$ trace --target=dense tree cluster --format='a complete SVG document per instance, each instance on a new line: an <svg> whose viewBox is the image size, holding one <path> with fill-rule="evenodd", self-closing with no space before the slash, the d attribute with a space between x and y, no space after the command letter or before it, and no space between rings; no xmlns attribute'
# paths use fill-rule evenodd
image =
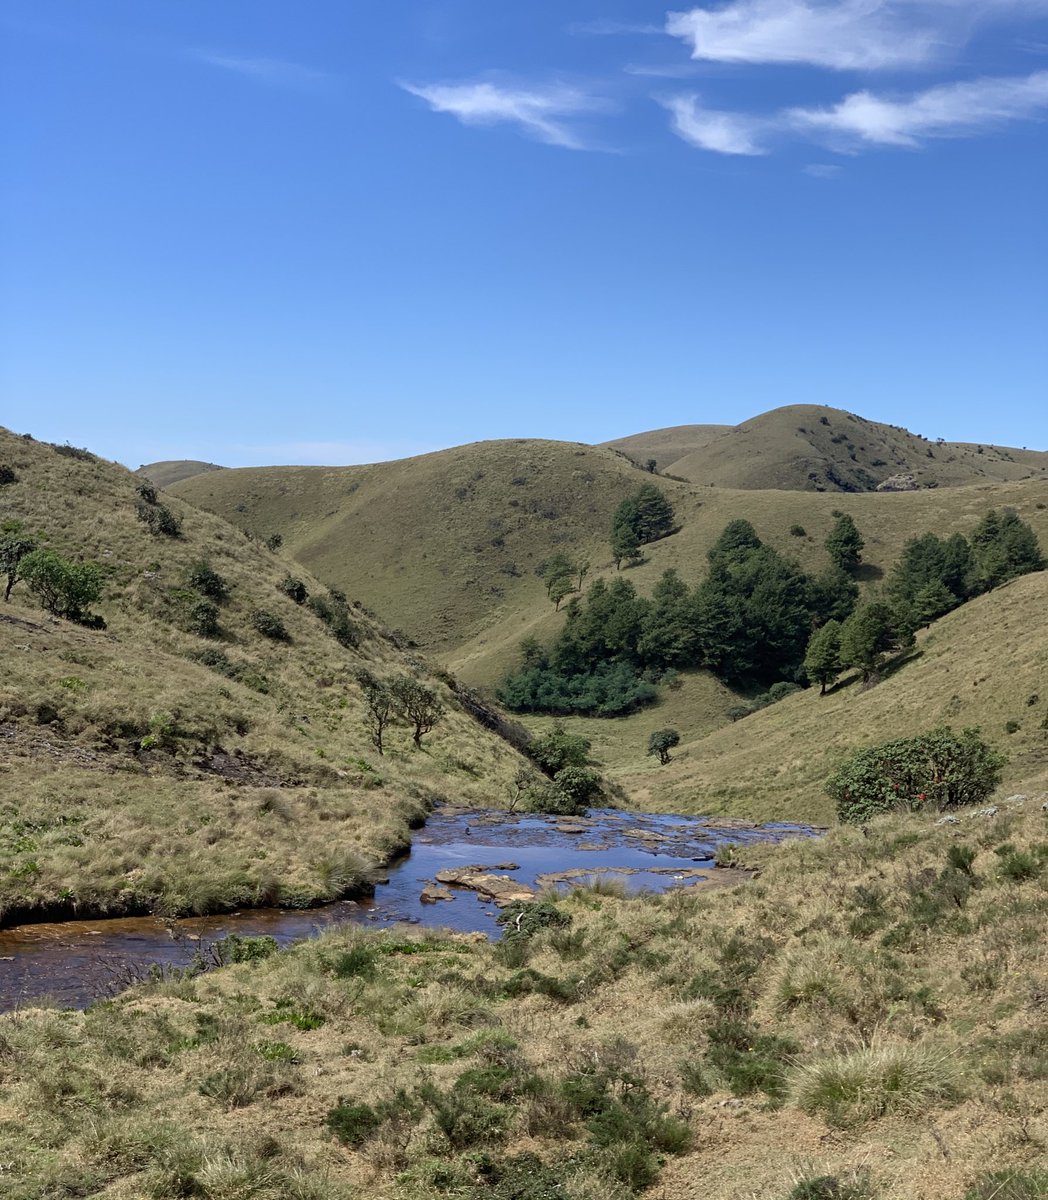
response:
<svg viewBox="0 0 1048 1200"><path fill-rule="evenodd" d="M978 523L970 538L958 533L944 539L930 532L909 540L890 574L883 596L867 601L842 623L836 613L813 632L806 651L804 668L810 682L819 684L823 693L843 670L859 670L865 682L878 673L887 657L911 644L914 632L973 597L1018 576L1044 568L1046 563L1034 532L1013 510L989 511Z"/></svg>
<svg viewBox="0 0 1048 1200"><path fill-rule="evenodd" d="M828 619L848 616L858 591L846 573L835 567L819 577L809 577L796 564L762 543L749 521L731 521L709 552L709 575L693 590L672 569L662 574L650 599L640 597L627 579L597 580L583 597L570 600L565 626L549 651L530 640L522 646L522 666L505 681L498 696L508 707L521 711L545 711L613 716L632 711L655 698L654 684L669 668L706 667L729 681L746 684L798 678L812 626Z"/></svg>

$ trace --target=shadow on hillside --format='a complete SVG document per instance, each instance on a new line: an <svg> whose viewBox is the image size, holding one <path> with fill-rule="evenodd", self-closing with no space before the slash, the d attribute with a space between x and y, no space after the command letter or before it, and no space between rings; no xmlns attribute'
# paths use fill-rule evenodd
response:
<svg viewBox="0 0 1048 1200"><path fill-rule="evenodd" d="M892 676L902 668L924 656L923 650L914 647L908 649L885 663L879 672L873 673L865 682L859 673L840 679L826 690L826 695L833 695L857 686L859 691L869 690Z"/></svg>
<svg viewBox="0 0 1048 1200"><path fill-rule="evenodd" d="M874 564L867 563L863 563L856 569L854 577L857 582L874 582L883 578L884 572L882 568Z"/></svg>

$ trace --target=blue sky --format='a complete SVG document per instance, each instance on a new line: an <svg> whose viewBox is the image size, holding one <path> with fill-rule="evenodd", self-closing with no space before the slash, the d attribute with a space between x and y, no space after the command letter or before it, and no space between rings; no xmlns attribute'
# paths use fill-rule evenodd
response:
<svg viewBox="0 0 1048 1200"><path fill-rule="evenodd" d="M735 0L703 6L610 0L1 0L3 150L0 423L51 440L68 440L128 463L189 456L228 464L371 461L489 437L536 436L592 441L683 422L735 422L782 403L825 402L934 436L1048 448L1048 0Z"/></svg>

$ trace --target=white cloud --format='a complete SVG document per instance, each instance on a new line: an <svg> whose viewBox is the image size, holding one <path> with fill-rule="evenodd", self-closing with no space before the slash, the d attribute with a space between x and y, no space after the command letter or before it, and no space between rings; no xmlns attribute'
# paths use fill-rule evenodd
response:
<svg viewBox="0 0 1048 1200"><path fill-rule="evenodd" d="M331 79L326 73L291 62L265 57L247 57L224 54L206 50L193 50L191 55L202 63L246 77L270 86L312 89L324 86Z"/></svg>
<svg viewBox="0 0 1048 1200"><path fill-rule="evenodd" d="M912 147L919 145L922 138L971 135L1004 122L1035 117L1039 111L1048 108L1048 71L1041 71L1024 78L989 78L937 86L905 98L887 98L865 91L850 94L833 107L826 109L793 108L785 115L789 123L800 130L826 134L849 141Z"/></svg>
<svg viewBox="0 0 1048 1200"><path fill-rule="evenodd" d="M756 140L765 123L762 119L744 114L706 109L701 104L698 96L690 94L668 98L660 102L672 114L671 127L681 138L697 148L724 154L741 155L759 155L767 152Z"/></svg>
<svg viewBox="0 0 1048 1200"><path fill-rule="evenodd" d="M404 89L426 101L434 112L449 113L467 125L515 124L540 141L570 149L587 149L584 140L565 122L566 118L606 109L606 102L567 85L517 86L482 81L460 84L419 86L402 83Z"/></svg>
<svg viewBox="0 0 1048 1200"><path fill-rule="evenodd" d="M1048 70L1023 77L982 79L938 86L906 97L885 97L866 91L849 94L830 108L792 108L765 115L705 109L695 94L684 94L659 101L672 114L671 127L681 138L700 149L731 155L759 155L767 152L766 144L771 138L800 137L806 140L827 141L836 149L849 152L864 145L919 147L926 138L971 136L1009 121L1034 118L1048 109ZM832 165L816 164L803 168L810 175L828 177L836 172Z"/></svg>
<svg viewBox="0 0 1048 1200"><path fill-rule="evenodd" d="M814 163L805 165L802 169L804 173L812 177L822 179L831 179L840 174L842 168L836 164Z"/></svg>
<svg viewBox="0 0 1048 1200"><path fill-rule="evenodd" d="M881 0L845 0L841 3L810 3L806 0L735 0L719 10L698 7L682 12L668 13L665 32L689 43L693 59L741 63L809 64L834 69L875 69L915 65L928 61L938 50L939 34L931 28L920 28L900 18L900 10Z"/></svg>

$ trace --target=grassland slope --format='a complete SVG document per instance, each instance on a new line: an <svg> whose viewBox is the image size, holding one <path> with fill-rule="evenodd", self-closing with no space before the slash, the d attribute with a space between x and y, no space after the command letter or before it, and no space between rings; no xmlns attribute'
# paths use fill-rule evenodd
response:
<svg viewBox="0 0 1048 1200"><path fill-rule="evenodd" d="M139 467L135 474L144 476L159 488L167 488L181 481L202 473L223 470L221 465L195 460L169 460L145 464Z"/></svg>
<svg viewBox="0 0 1048 1200"><path fill-rule="evenodd" d="M290 571L315 598L325 588L297 565L215 516L162 494L182 530L178 537L152 535L137 513L136 477L116 464L0 430L0 459L16 478L0 488L0 522L15 521L60 555L103 563L108 579L96 611L108 628L92 629L47 615L22 582L0 608L0 771L5 784L0 803L0 918L42 911L133 911L200 912L255 903L308 904L336 897L361 885L374 865L407 843L407 829L437 797L484 804L505 800L522 761L507 744L477 725L425 663L399 649L382 625L359 608L350 608L342 645L308 604L297 603L280 585ZM418 750L403 724L388 731L386 756L380 759L370 741L358 674L363 669L380 678L408 674L433 686L448 710ZM205 559L228 587L214 637L192 632L200 596L190 576Z"/></svg>
<svg viewBox="0 0 1048 1200"><path fill-rule="evenodd" d="M733 427L729 425L709 424L699 424L670 427L649 431L604 442L602 446L621 451L643 466L651 459L655 459L657 471L667 470L671 464L708 445L715 439L730 431Z"/></svg>
<svg viewBox="0 0 1048 1200"><path fill-rule="evenodd" d="M200 475L176 485L173 493L216 513L258 535L281 534L286 549L322 579L360 599L428 649L443 656L466 639L497 627L546 594L535 568L558 550L598 563L607 557L607 534L614 506L650 476L611 450L550 441L518 440L483 442L404 460L359 467L293 467L238 469ZM675 500L688 486L661 481Z"/></svg>
<svg viewBox="0 0 1048 1200"><path fill-rule="evenodd" d="M951 487L986 481L1004 482L1030 478L1048 478L1048 453L985 445L932 441L901 428L871 421L839 409L815 405L794 405L777 408L744 422L666 466L666 470L700 485L736 488L847 492L872 490L893 476L910 476L917 487Z"/></svg>

